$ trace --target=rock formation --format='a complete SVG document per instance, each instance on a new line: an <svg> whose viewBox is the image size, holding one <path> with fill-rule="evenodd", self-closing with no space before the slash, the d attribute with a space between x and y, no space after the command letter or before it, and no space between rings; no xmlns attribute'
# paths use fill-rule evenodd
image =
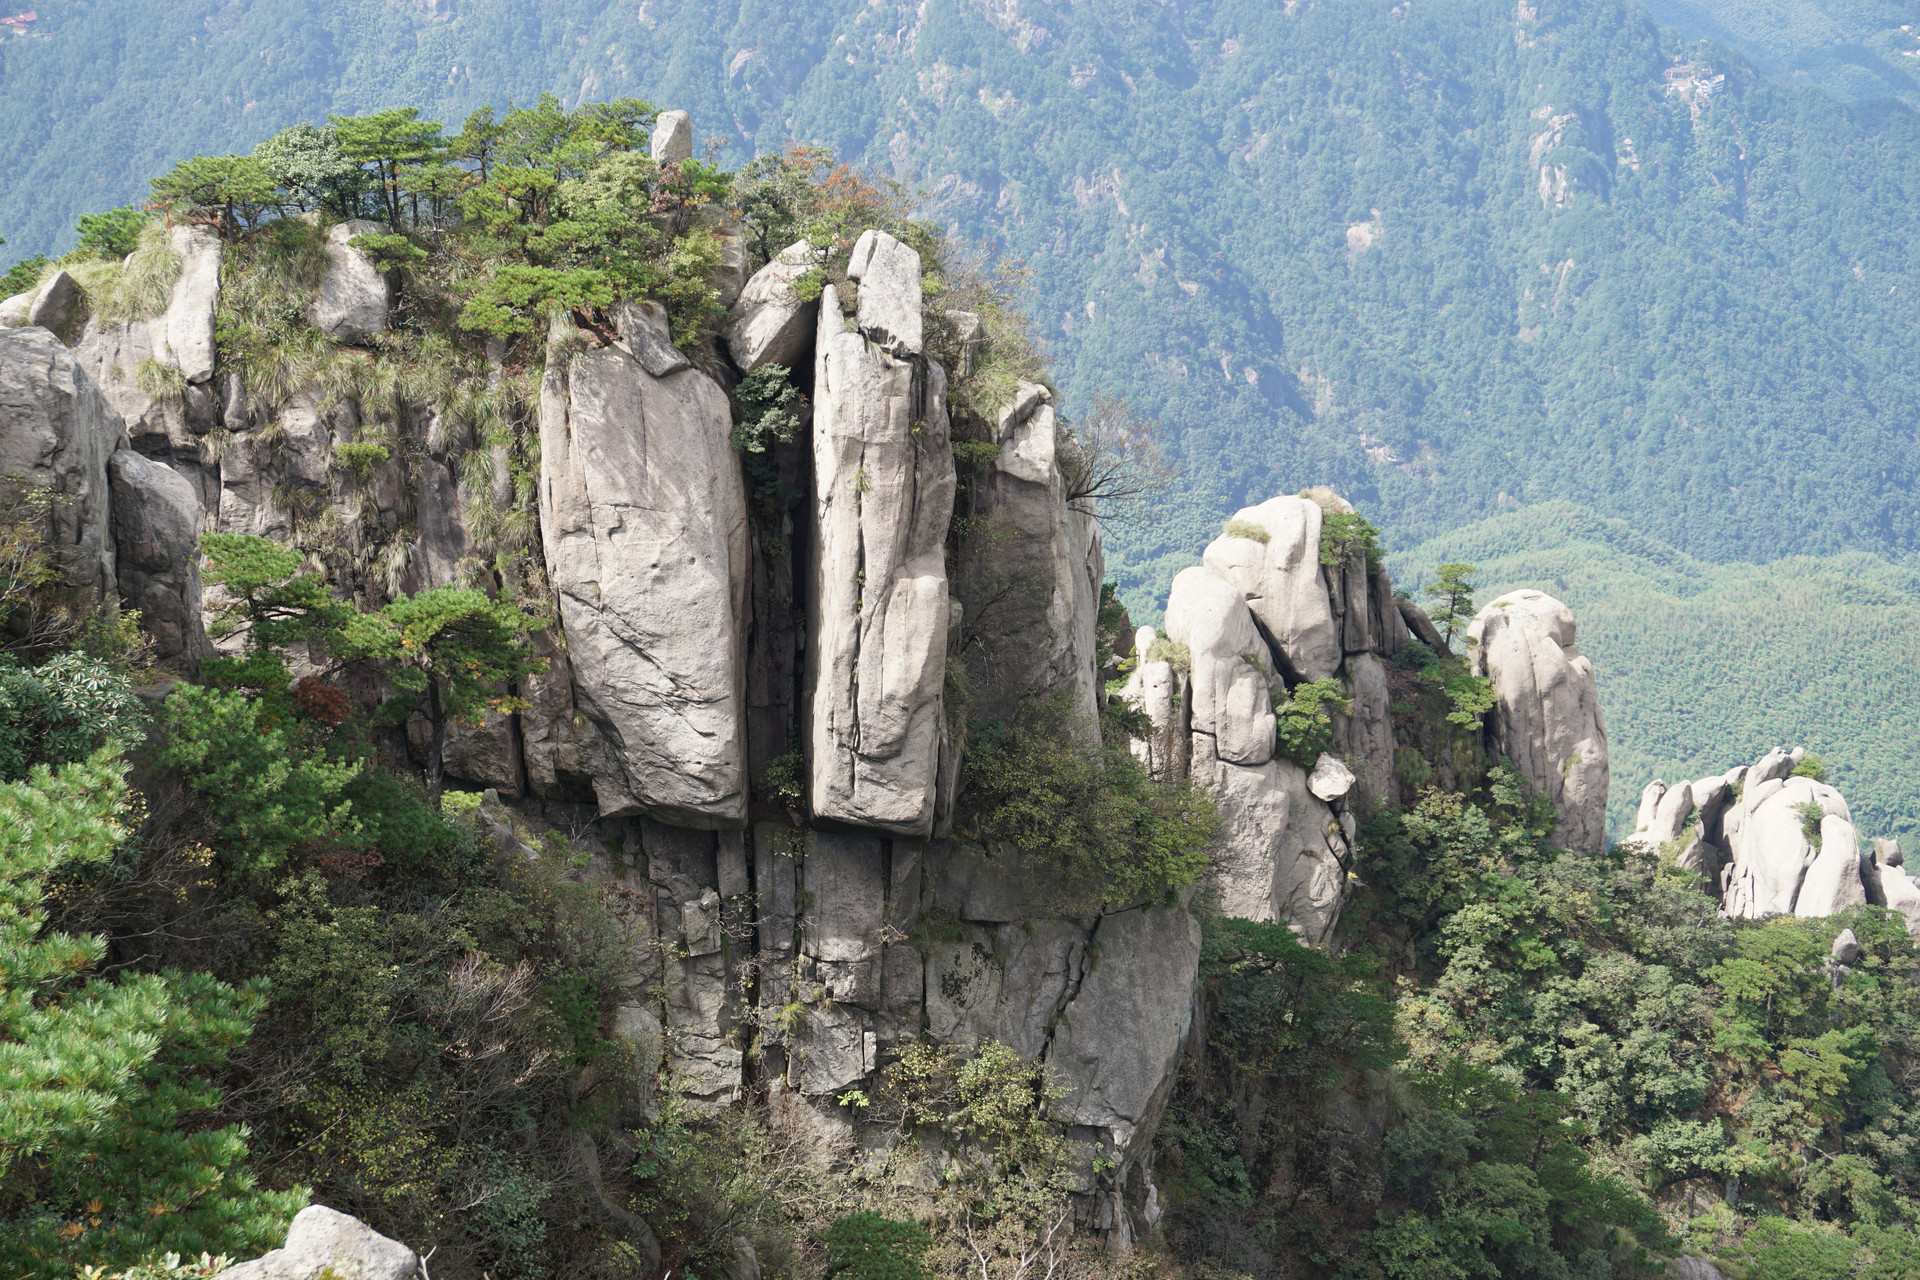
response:
<svg viewBox="0 0 1920 1280"><path fill-rule="evenodd" d="M113 530L116 544L118 586L125 604L140 611L142 626L155 638L155 659L190 669L211 652L203 627L197 548L202 510L192 485L173 469L123 448L109 458Z"/></svg>
<svg viewBox="0 0 1920 1280"><path fill-rule="evenodd" d="M1900 911L1913 931L1920 934L1920 891L1902 868L1898 842L1886 838L1863 846L1842 793L1818 778L1794 773L1807 755L1804 749L1775 748L1752 765L1671 787L1657 778L1643 791L1634 836L1677 864L1700 873L1717 890L1725 915L1756 919L1774 915L1831 916L1865 903Z"/></svg>
<svg viewBox="0 0 1920 1280"><path fill-rule="evenodd" d="M372 1230L359 1220L325 1206L312 1205L295 1214L284 1245L256 1259L240 1263L218 1273L229 1280L316 1280L323 1275L359 1280L412 1280L420 1268L420 1260L413 1250Z"/></svg>
<svg viewBox="0 0 1920 1280"><path fill-rule="evenodd" d="M645 814L694 826L739 825L746 817L742 646L748 591L745 498L737 456L729 446L731 419L725 392L705 373L689 368L656 377L625 341L567 351L581 337L557 328L541 394L541 533L549 579L559 598L576 704L603 738L606 769L592 779L602 816Z"/></svg>
<svg viewBox="0 0 1920 1280"><path fill-rule="evenodd" d="M903 835L929 835L934 821L937 773L947 731L941 700L949 614L944 545L956 485L944 404L945 376L937 364L886 349L901 340L893 330L846 327L832 287L822 296L815 358L813 456L817 504L813 547L812 638L807 648L813 812L818 816ZM904 303L867 303L891 277L878 275L862 293L862 316L871 311L901 329ZM910 281L918 314L918 257L893 274ZM892 258L913 252L886 236L876 255Z"/></svg>
<svg viewBox="0 0 1920 1280"><path fill-rule="evenodd" d="M326 249L329 263L316 298L308 309L309 324L332 338L348 344L363 344L386 330L390 296L389 283L365 252L349 243L356 236L385 234L386 226L361 218L338 223L327 232Z"/></svg>
<svg viewBox="0 0 1920 1280"><path fill-rule="evenodd" d="M1511 759L1539 792L1551 800L1560 819L1555 838L1566 848L1594 854L1604 850L1608 773L1606 736L1590 661L1575 648L1575 620L1564 604L1536 590L1519 590L1500 597L1480 611L1468 629L1473 674L1492 680L1498 700L1492 722L1494 750Z"/></svg>

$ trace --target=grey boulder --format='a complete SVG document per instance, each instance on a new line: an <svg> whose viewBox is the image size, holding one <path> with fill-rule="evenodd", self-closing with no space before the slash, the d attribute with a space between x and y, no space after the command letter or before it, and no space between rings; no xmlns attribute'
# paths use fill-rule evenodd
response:
<svg viewBox="0 0 1920 1280"><path fill-rule="evenodd" d="M162 662L180 661L190 669L211 652L203 629L201 589L197 550L202 507L192 485L174 469L124 448L115 452L109 460L113 528L117 554L118 585L124 604L139 611L143 627L155 640L155 657Z"/></svg>
<svg viewBox="0 0 1920 1280"><path fill-rule="evenodd" d="M874 343L898 356L915 355L922 351L923 331L921 261L917 252L882 230L868 229L856 241L847 270L848 277L859 284L855 325Z"/></svg>
<svg viewBox="0 0 1920 1280"><path fill-rule="evenodd" d="M66 585L84 594L93 603L113 601L117 587L116 550L111 531L108 458L124 439L125 427L77 359L45 328L24 327L0 331L0 478L19 477L28 485L51 490L58 497L40 517L47 544L64 550L61 567Z"/></svg>
<svg viewBox="0 0 1920 1280"><path fill-rule="evenodd" d="M818 266L818 254L807 241L801 241L790 246L750 278L729 312L723 335L729 352L741 373L749 373L766 364L777 364L791 368L805 353L814 337L820 300L801 298L793 285Z"/></svg>
<svg viewBox="0 0 1920 1280"><path fill-rule="evenodd" d="M1252 538L1221 536L1206 548L1202 561L1214 573L1238 589L1293 677L1312 682L1335 675L1344 653L1318 560L1323 514L1320 504L1299 497L1278 497L1237 512L1232 521L1257 525L1268 535L1265 543Z"/></svg>
<svg viewBox="0 0 1920 1280"><path fill-rule="evenodd" d="M1184 569L1174 578L1166 610L1167 634L1173 642L1187 646L1191 657L1192 733L1213 739L1213 753L1226 763L1255 766L1272 758L1275 740L1275 718L1269 698L1274 675L1266 668L1267 652L1240 591L1205 566Z"/></svg>
<svg viewBox="0 0 1920 1280"><path fill-rule="evenodd" d="M349 243L356 236L383 234L387 229L383 224L358 218L337 224L327 234L325 248L329 263L316 298L308 307L307 318L312 325L337 341L361 346L386 330L391 297L388 279L375 268L374 261L363 251Z"/></svg>
<svg viewBox="0 0 1920 1280"><path fill-rule="evenodd" d="M409 1280L419 1269L419 1258L412 1249L374 1231L357 1219L322 1205L310 1205L294 1217L284 1246L253 1260L237 1264L218 1274L228 1280L316 1280L325 1271L340 1280Z"/></svg>
<svg viewBox="0 0 1920 1280"><path fill-rule="evenodd" d="M1575 621L1564 603L1533 589L1522 589L1500 597L1478 613L1469 628L1472 672L1492 681L1497 698L1490 728L1496 755L1507 755L1558 813L1558 842L1572 851L1597 854L1605 849L1605 817L1608 787L1608 747L1591 661L1575 648Z"/></svg>
<svg viewBox="0 0 1920 1280"><path fill-rule="evenodd" d="M73 276L62 268L48 280L34 299L27 317L27 323L59 334L64 331L82 295L79 287Z"/></svg>
<svg viewBox="0 0 1920 1280"><path fill-rule="evenodd" d="M657 115L651 138L651 157L659 165L679 163L691 159L693 150L693 135L690 114L683 110L667 110Z"/></svg>

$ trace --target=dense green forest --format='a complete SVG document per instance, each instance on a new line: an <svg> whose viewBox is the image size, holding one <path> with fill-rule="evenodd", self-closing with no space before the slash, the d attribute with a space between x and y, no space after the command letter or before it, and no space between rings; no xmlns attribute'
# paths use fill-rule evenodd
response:
<svg viewBox="0 0 1920 1280"><path fill-rule="evenodd" d="M1698 38L1714 40L1733 48L1784 83L1816 86L1844 100L1894 96L1911 107L1920 106L1920 8L1908 0L1652 0L1647 5L1658 21Z"/></svg>

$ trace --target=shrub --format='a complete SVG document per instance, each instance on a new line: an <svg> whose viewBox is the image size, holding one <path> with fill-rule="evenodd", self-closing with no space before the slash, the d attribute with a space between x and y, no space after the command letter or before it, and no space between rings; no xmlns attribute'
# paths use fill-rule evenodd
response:
<svg viewBox="0 0 1920 1280"><path fill-rule="evenodd" d="M1223 530L1223 537L1245 539L1269 545L1271 536L1265 527L1254 521L1238 518L1226 520Z"/></svg>
<svg viewBox="0 0 1920 1280"><path fill-rule="evenodd" d="M1028 701L1010 722L976 722L970 727L966 772L966 820L977 836L992 845L1003 843L1096 892L1103 902L1156 897L1196 882L1208 863L1206 847L1220 824L1211 797L1188 783L1156 783L1124 744L1124 734L1114 733L1118 746L1099 741L1092 726L1073 725L1063 696Z"/></svg>
<svg viewBox="0 0 1920 1280"><path fill-rule="evenodd" d="M1306 767L1312 767L1320 755L1332 746L1333 726L1329 711L1344 715L1351 711L1352 701L1345 696L1337 679L1330 677L1319 681L1300 683L1285 697L1274 695L1273 708L1276 717L1277 753Z"/></svg>
<svg viewBox="0 0 1920 1280"><path fill-rule="evenodd" d="M42 276L51 262L45 255L32 255L17 262L0 277L0 297L9 297L36 289Z"/></svg>
<svg viewBox="0 0 1920 1280"><path fill-rule="evenodd" d="M128 206L94 214L82 214L78 221L79 240L76 252L91 257L113 260L119 260L134 252L139 243L142 232L150 220L148 215L136 207Z"/></svg>
<svg viewBox="0 0 1920 1280"><path fill-rule="evenodd" d="M933 1243L931 1235L917 1224L890 1219L874 1211L862 1211L841 1217L828 1230L825 1237L828 1276L845 1276L850 1280L927 1280L928 1274L919 1261Z"/></svg>
<svg viewBox="0 0 1920 1280"><path fill-rule="evenodd" d="M143 705L128 683L105 663L80 653L65 653L35 668L24 668L0 657L0 781L21 781L36 764L63 765L83 759L112 739L128 747L143 740L147 716Z"/></svg>
<svg viewBox="0 0 1920 1280"><path fill-rule="evenodd" d="M1370 568L1378 568L1384 551L1377 528L1357 513L1336 511L1324 515L1319 550L1320 564L1330 568L1342 567L1355 553L1363 554Z"/></svg>
<svg viewBox="0 0 1920 1280"><path fill-rule="evenodd" d="M381 444L353 442L336 445L334 451L335 463L363 481L377 468L387 462L390 456L389 450Z"/></svg>
<svg viewBox="0 0 1920 1280"><path fill-rule="evenodd" d="M1149 647L1145 656L1145 662L1166 662L1176 671L1184 674L1191 671L1191 654L1190 647L1183 643L1174 642L1164 636L1158 636Z"/></svg>
<svg viewBox="0 0 1920 1280"><path fill-rule="evenodd" d="M1789 775L1791 777L1804 777L1824 784L1827 780L1826 768L1821 757L1809 754L1794 766Z"/></svg>

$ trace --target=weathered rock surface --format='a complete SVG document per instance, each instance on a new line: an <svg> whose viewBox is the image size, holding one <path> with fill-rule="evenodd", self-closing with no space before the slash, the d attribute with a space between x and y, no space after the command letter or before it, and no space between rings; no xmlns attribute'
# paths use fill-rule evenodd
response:
<svg viewBox="0 0 1920 1280"><path fill-rule="evenodd" d="M202 508L192 485L173 469L125 448L112 453L108 463L118 586L125 605L140 611L142 627L155 638L154 658L163 663L179 662L190 671L211 651L203 629L201 587L197 554Z"/></svg>
<svg viewBox="0 0 1920 1280"><path fill-rule="evenodd" d="M1332 808L1313 791L1308 771L1286 759L1272 759L1254 768L1218 760L1205 737L1195 735L1191 778L1214 796L1223 827L1213 849L1207 883L1223 914L1247 919L1286 922L1310 945L1323 946L1332 938L1343 909L1349 844Z"/></svg>
<svg viewBox="0 0 1920 1280"><path fill-rule="evenodd" d="M1469 627L1473 674L1492 679L1499 700L1490 720L1496 753L1510 757L1539 793L1551 800L1559 817L1556 838L1566 849L1596 854L1605 848L1605 818L1608 784L1606 736L1590 661L1575 648L1575 622L1563 603L1532 589L1504 595L1481 610Z"/></svg>
<svg viewBox="0 0 1920 1280"><path fill-rule="evenodd" d="M669 110L658 113L651 137L651 156L656 163L664 165L677 163L691 159L693 151L693 133L690 114L683 110Z"/></svg>
<svg viewBox="0 0 1920 1280"><path fill-rule="evenodd" d="M1268 541L1223 536L1209 545L1202 559L1208 568L1240 590L1290 676L1309 682L1335 675L1344 652L1321 573L1319 553L1323 511L1314 501L1295 497L1277 497L1237 512L1232 521L1247 521L1266 530Z"/></svg>
<svg viewBox="0 0 1920 1280"><path fill-rule="evenodd" d="M0 331L0 477L20 476L28 485L50 489L58 497L41 516L49 545L57 550L65 583L95 602L112 602L116 589L116 551L111 528L108 459L124 440L125 428L76 357L49 331L33 326Z"/></svg>
<svg viewBox="0 0 1920 1280"><path fill-rule="evenodd" d="M218 300L221 247L219 237L206 227L181 224L170 230L170 244L181 262L181 272L172 289L167 309L156 323L159 331L153 344L158 357L176 366L189 384L203 384L213 376L215 359L214 318Z"/></svg>
<svg viewBox="0 0 1920 1280"><path fill-rule="evenodd" d="M412 1280L419 1268L418 1255L405 1245L381 1235L355 1218L322 1205L311 1205L294 1216L285 1245L253 1260L237 1264L218 1274L230 1280L315 1280L327 1270L340 1280Z"/></svg>
<svg viewBox="0 0 1920 1280"><path fill-rule="evenodd" d="M34 298L27 316L27 324L47 329L57 335L64 333L81 297L81 291L73 276L61 268L44 284Z"/></svg>
<svg viewBox="0 0 1920 1280"><path fill-rule="evenodd" d="M872 342L899 357L920 354L923 336L921 262L918 253L885 232L871 229L864 232L854 246L847 270L848 278L859 284L855 324Z"/></svg>
<svg viewBox="0 0 1920 1280"><path fill-rule="evenodd" d="M988 534L968 542L957 571L971 641L966 658L976 714L985 717L1010 715L1024 698L1059 694L1071 719L1090 734L1097 720L1100 656L1097 652L1096 626L1104 560L1098 523L1069 502L1058 448L1058 424L1048 390L1035 384L1021 383L1012 402L1001 410L997 427L998 455L989 474L973 485L971 516Z"/></svg>
<svg viewBox="0 0 1920 1280"><path fill-rule="evenodd" d="M744 638L749 583L745 497L737 457L728 443L732 417L725 394L705 373L690 369L659 379L619 347L579 350L548 364L541 395L541 525L549 580L558 595L577 703L606 743L604 762L592 781L602 814L643 813L701 828L744 823L747 791L744 744Z"/></svg>
<svg viewBox="0 0 1920 1280"><path fill-rule="evenodd" d="M822 301L816 351L812 448L817 502L806 682L813 688L809 726L812 806L816 816L904 835L930 835L935 814L936 778L946 731L942 700L949 608L944 548L956 485L944 401L944 374L936 363L897 359L845 325L831 287Z"/></svg>
<svg viewBox="0 0 1920 1280"><path fill-rule="evenodd" d="M1184 570L1174 578L1166 610L1167 633L1172 642L1187 645L1191 656L1192 733L1214 738L1213 754L1229 764L1258 765L1272 758L1275 741L1275 720L1270 699L1275 677L1266 667L1267 651L1240 591L1206 567L1197 566Z"/></svg>
<svg viewBox="0 0 1920 1280"><path fill-rule="evenodd" d="M817 266L817 253L806 240L792 245L752 275L730 309L723 335L729 352L741 373L749 373L767 363L791 367L804 357L815 336L820 302L799 297L792 285Z"/></svg>
<svg viewBox="0 0 1920 1280"><path fill-rule="evenodd" d="M385 225L365 219L355 219L336 224L327 234L325 248L329 261L316 298L308 307L308 322L337 341L357 345L366 343L386 329L390 300L390 285L366 253L348 242L356 236L385 234Z"/></svg>

